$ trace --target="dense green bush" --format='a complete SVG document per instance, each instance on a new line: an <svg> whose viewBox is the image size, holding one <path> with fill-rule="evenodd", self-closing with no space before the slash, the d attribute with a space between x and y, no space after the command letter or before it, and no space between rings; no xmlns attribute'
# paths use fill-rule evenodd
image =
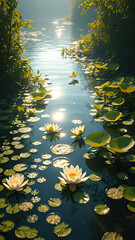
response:
<svg viewBox="0 0 135 240"><path fill-rule="evenodd" d="M31 73L31 69L26 58L22 60L21 56L23 51L23 46L20 42L20 36L21 30L25 27L29 28L30 26L31 28L30 22L32 22L26 19L22 20L22 16L20 12L20 11L17 10L18 2L17 0L0 0L0 53L0 72L1 76L0 80L4 82L3 79L7 78L7 82L9 80L13 82L17 79L25 79L29 77Z"/></svg>
<svg viewBox="0 0 135 240"><path fill-rule="evenodd" d="M96 20L89 25L92 31L89 35L83 37L83 42L85 46L85 51L86 51L94 56L100 56L109 58L113 58L115 61L119 61L120 65L126 67L128 63L132 68L134 67L135 39L135 1L133 0L86 0L85 2L81 3L80 7L83 7L82 14L86 13L91 7L95 7L97 10L98 16Z"/></svg>

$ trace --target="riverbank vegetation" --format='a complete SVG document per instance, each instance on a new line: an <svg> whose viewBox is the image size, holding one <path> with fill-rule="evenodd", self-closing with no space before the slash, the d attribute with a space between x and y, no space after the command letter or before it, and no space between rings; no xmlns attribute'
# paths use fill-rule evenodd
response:
<svg viewBox="0 0 135 240"><path fill-rule="evenodd" d="M10 0L6 1L4 0L0 0L0 30L1 28L0 35L0 65L1 79L0 77L1 86L9 84L11 85L16 82L20 82L21 83L24 79L26 83L31 76L32 72L32 70L26 57L23 60L22 55L24 49L24 45L21 42L21 33L23 28L33 28L30 24L32 21L25 19L23 21L21 12L17 9L18 5L18 1L16 0Z"/></svg>
<svg viewBox="0 0 135 240"><path fill-rule="evenodd" d="M79 48L84 52L86 56L93 57L99 57L103 59L111 59L114 61L118 61L123 71L130 71L134 72L134 62L135 44L134 46L135 38L135 32L134 28L135 22L135 18L134 14L135 10L135 2L132 0L106 0L108 1L100 0L86 0L79 5L82 11L82 14L86 14L86 12L95 7L97 14L96 20L89 24L91 32L85 36L84 35L79 43Z"/></svg>

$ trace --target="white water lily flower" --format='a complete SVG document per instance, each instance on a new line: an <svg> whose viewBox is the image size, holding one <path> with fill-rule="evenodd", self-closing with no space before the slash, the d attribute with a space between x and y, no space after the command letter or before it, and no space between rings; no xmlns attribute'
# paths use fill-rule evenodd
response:
<svg viewBox="0 0 135 240"><path fill-rule="evenodd" d="M6 183L3 183L3 184L8 190L13 191L19 191L23 190L23 187L27 184L29 180L26 180L24 183L24 175L22 174L14 174L16 175L12 175L11 178L10 176L8 180L6 177Z"/></svg>
<svg viewBox="0 0 135 240"><path fill-rule="evenodd" d="M74 133L72 134L76 135L76 137L78 137L82 135L84 133L85 129L85 125L84 125L82 126L81 126L74 128L71 130L70 129L71 133Z"/></svg>
<svg viewBox="0 0 135 240"><path fill-rule="evenodd" d="M55 133L59 132L62 128L59 127L61 126L57 124L53 124L49 123L51 124L47 123L49 124L45 124L45 130L49 132Z"/></svg>
<svg viewBox="0 0 135 240"><path fill-rule="evenodd" d="M82 175L82 170L83 169L79 168L78 164L75 168L72 164L70 167L65 167L63 170L63 172L60 172L62 176L63 177L57 177L60 179L61 183L65 185L68 184L69 184L69 188L71 191L75 191L76 189L76 184L78 184L86 181L89 177L90 176L86 177L84 176L86 176L86 172L85 171Z"/></svg>

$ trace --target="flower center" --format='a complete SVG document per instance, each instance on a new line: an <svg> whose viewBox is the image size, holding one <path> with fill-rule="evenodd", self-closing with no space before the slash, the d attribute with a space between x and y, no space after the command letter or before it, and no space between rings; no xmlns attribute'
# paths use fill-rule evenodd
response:
<svg viewBox="0 0 135 240"><path fill-rule="evenodd" d="M69 173L69 177L72 178L78 175L75 173Z"/></svg>

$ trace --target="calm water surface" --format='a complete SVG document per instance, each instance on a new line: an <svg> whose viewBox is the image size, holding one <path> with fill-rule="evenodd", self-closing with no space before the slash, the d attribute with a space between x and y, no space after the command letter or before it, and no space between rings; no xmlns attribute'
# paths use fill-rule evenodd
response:
<svg viewBox="0 0 135 240"><path fill-rule="evenodd" d="M84 73L82 65L71 58L62 58L61 51L61 47L70 47L73 41L79 39L80 34L85 34L87 29L83 30L81 26L74 25L60 18L60 19L37 20L34 24L34 30L30 31L26 31L23 33L26 43L24 55L27 55L35 72L40 69L41 75L48 74L50 84L47 86L47 90L52 89L52 97L42 112L37 112L36 116L41 117L39 122L26 124L33 129L28 140L23 140L25 147L22 152L28 151L33 147L32 142L37 141L42 141L41 145L36 147L39 151L31 156L28 160L21 160L29 165L29 172L37 172L39 177L46 177L46 182L40 184L36 182L31 188L40 190L38 196L41 200L37 203L34 203L34 208L28 212L21 212L18 214L10 216L5 215L5 219L11 219L16 223L16 227L26 225L39 230L38 236L43 237L47 240L54 240L59 238L53 232L53 225L47 223L46 218L49 213L55 212L61 215L61 222L67 222L72 229L71 234L64 239L73 240L100 240L106 231L112 231L120 233L127 240L133 240L133 234L132 221L128 223L125 216L126 208L126 203L123 199L119 200L108 199L105 193L106 188L117 186L122 182L113 177L113 167L109 169L110 175L107 170L107 165L98 162L98 165L95 165L93 160L85 160L83 154L87 152L88 147L82 141L80 148L70 137L71 135L70 130L76 126L72 121L76 119L83 121L81 125L86 125L86 130L83 137L95 131L104 131L102 124L94 121L94 117L90 113L91 106L96 99L94 93L94 88L88 77ZM84 190L90 195L90 201L86 204L78 204L73 202L70 195L64 195L54 189L54 185L59 181L58 178L60 169L53 167L52 163L44 172L37 169L30 169L30 164L37 164L38 167L43 165L42 162L37 163L33 162L35 158L40 158L44 153L52 154L51 161L58 156L51 153L50 147L59 143L63 143L73 145L74 151L66 156L74 166L79 165L89 175L92 173L100 173L102 176L102 181L96 182L88 181L90 188ZM58 123L62 127L62 131L66 136L56 140L56 142L42 139L44 133L38 129L47 123ZM46 213L41 213L37 211L38 204L48 204L48 200L53 197L62 199L62 204L57 208L50 207L50 210ZM94 206L101 203L106 204L112 209L109 214L105 216L97 215L94 211ZM72 70L78 73L78 84L74 85L68 84L71 80L68 76L72 74ZM27 217L35 213L38 217L37 223L27 223ZM14 235L14 230L9 234L5 234L7 240L17 239ZM30 193L23 201L31 200L32 195ZM43 114L48 114L49 118L41 118ZM12 162L9 166L10 168L15 164Z"/></svg>

